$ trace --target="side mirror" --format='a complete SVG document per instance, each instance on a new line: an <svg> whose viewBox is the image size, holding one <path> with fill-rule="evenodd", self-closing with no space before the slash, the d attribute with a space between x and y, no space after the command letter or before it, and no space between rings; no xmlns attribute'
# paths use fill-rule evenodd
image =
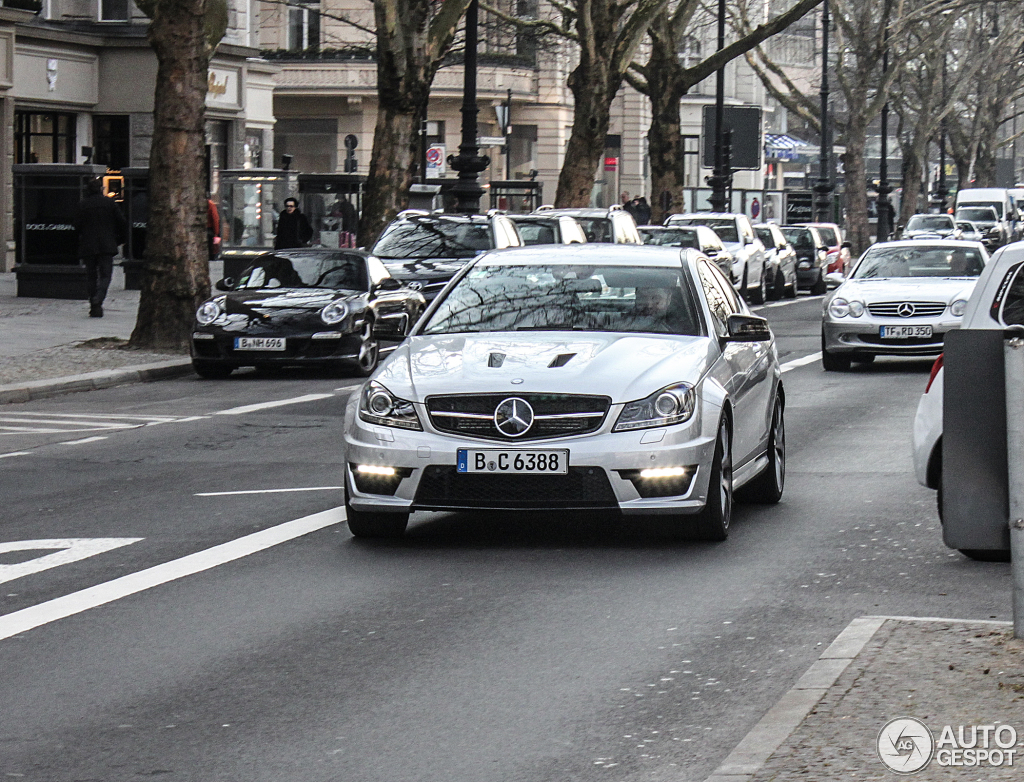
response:
<svg viewBox="0 0 1024 782"><path fill-rule="evenodd" d="M370 292L385 291L396 291L402 288L402 283L397 279L390 277L386 277L373 285Z"/></svg>
<svg viewBox="0 0 1024 782"><path fill-rule="evenodd" d="M738 342L757 342L768 341L772 339L772 334L767 320L758 316L734 314L729 316L727 320L728 334L727 340Z"/></svg>
<svg viewBox="0 0 1024 782"><path fill-rule="evenodd" d="M233 289L236 281L230 277L226 277L216 282L214 287L220 291L229 291Z"/></svg>
<svg viewBox="0 0 1024 782"><path fill-rule="evenodd" d="M844 283L847 278L839 271L830 273L825 276L826 285L829 290L833 289Z"/></svg>

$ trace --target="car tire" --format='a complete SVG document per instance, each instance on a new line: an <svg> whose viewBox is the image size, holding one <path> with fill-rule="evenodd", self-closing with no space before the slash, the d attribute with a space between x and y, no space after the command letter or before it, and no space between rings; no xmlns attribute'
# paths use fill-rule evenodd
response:
<svg viewBox="0 0 1024 782"><path fill-rule="evenodd" d="M236 367L220 363L200 361L192 361L194 371L203 379L224 379L228 378Z"/></svg>
<svg viewBox="0 0 1024 782"><path fill-rule="evenodd" d="M764 470L753 480L736 493L736 498L743 501L761 504L776 504L781 500L785 483L785 433L784 406L781 397L776 397L768 442L768 463Z"/></svg>
<svg viewBox="0 0 1024 782"><path fill-rule="evenodd" d="M747 290L750 304L759 305L764 304L767 298L767 289L764 268L762 267L757 285L753 290Z"/></svg>
<svg viewBox="0 0 1024 782"><path fill-rule="evenodd" d="M378 366L380 358L380 345L373 333L373 321L368 318L364 321L360 335L360 344L355 373L359 377L369 377Z"/></svg>
<svg viewBox="0 0 1024 782"><path fill-rule="evenodd" d="M823 269L819 268L819 272L817 280L815 281L810 290L812 295L824 295L827 291L827 284L824 275Z"/></svg>
<svg viewBox="0 0 1024 782"><path fill-rule="evenodd" d="M772 290L769 298L772 300L780 300L786 296L787 290L784 275L781 268L776 270L773 282Z"/></svg>
<svg viewBox="0 0 1024 782"><path fill-rule="evenodd" d="M1008 562L1012 561L1011 551L1004 549L960 549L960 553L973 560L981 562Z"/></svg>
<svg viewBox="0 0 1024 782"><path fill-rule="evenodd" d="M824 371L839 372L848 371L851 366L851 358L847 355L834 353L827 350L825 344L825 338L823 332L821 351Z"/></svg>
<svg viewBox="0 0 1024 782"><path fill-rule="evenodd" d="M728 536L733 506L731 432L728 420L724 415L720 422L712 464L706 506L697 516L694 531L698 539L706 541L719 542L726 540Z"/></svg>
<svg viewBox="0 0 1024 782"><path fill-rule="evenodd" d="M345 508L348 527L352 535L357 538L378 539L398 539L404 536L409 520L409 513L393 513L371 512L355 510L350 506L347 489L345 495Z"/></svg>

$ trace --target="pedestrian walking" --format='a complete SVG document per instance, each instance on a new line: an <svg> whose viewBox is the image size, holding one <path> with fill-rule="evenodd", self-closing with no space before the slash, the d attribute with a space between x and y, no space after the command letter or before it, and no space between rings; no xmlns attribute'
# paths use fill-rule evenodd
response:
<svg viewBox="0 0 1024 782"><path fill-rule="evenodd" d="M274 247L280 249L298 248L307 246L313 235L313 230L306 216L299 210L297 199L288 196L285 200L285 209L280 213L277 228Z"/></svg>
<svg viewBox="0 0 1024 782"><path fill-rule="evenodd" d="M633 215L637 225L649 225L652 214L652 210L645 197L641 196L637 196L633 202Z"/></svg>
<svg viewBox="0 0 1024 782"><path fill-rule="evenodd" d="M77 206L73 220L78 242L78 256L86 268L87 286L90 308L89 317L103 317L103 303L106 297L112 274L113 258L127 238L127 222L115 202L110 198L103 196L101 179L90 179L86 185L86 197Z"/></svg>

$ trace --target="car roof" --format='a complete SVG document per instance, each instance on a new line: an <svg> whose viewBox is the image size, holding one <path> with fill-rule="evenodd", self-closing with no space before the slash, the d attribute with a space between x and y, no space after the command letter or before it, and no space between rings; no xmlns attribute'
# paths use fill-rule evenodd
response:
<svg viewBox="0 0 1024 782"><path fill-rule="evenodd" d="M394 222L404 221L408 222L431 221L430 220L470 223L488 223L491 216L479 214L458 214L435 212L430 212L422 210L406 210L398 214Z"/></svg>
<svg viewBox="0 0 1024 782"><path fill-rule="evenodd" d="M509 266L526 265L577 264L607 266L645 266L675 268L704 256L692 248L679 248L659 246L599 243L563 245L538 245L489 251L479 256L475 261L476 266L505 265Z"/></svg>
<svg viewBox="0 0 1024 782"><path fill-rule="evenodd" d="M709 218L732 219L743 215L735 213L701 212L691 212L693 213L675 214L670 216L669 219L676 218L682 219L697 218Z"/></svg>
<svg viewBox="0 0 1024 782"><path fill-rule="evenodd" d="M937 247L944 248L955 247L979 249L985 250L981 242L966 240L934 239L914 239L912 240L901 240L876 243L871 245L868 250L881 247L911 247L915 248L930 247Z"/></svg>
<svg viewBox="0 0 1024 782"><path fill-rule="evenodd" d="M565 215L575 217L586 217L590 218L609 217L610 213L617 211L609 208L595 208L591 207L579 208L546 208L542 207L532 213L535 216L554 216Z"/></svg>

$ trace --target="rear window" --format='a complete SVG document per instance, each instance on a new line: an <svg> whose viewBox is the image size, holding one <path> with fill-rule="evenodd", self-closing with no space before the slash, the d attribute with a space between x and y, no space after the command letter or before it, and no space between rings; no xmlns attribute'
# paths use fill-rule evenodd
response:
<svg viewBox="0 0 1024 782"><path fill-rule="evenodd" d="M466 222L429 219L413 220L392 223L373 247L373 254L385 260L415 258L471 258L495 246L488 226Z"/></svg>
<svg viewBox="0 0 1024 782"><path fill-rule="evenodd" d="M840 243L837 235L834 229L826 227L818 227L819 234L827 246L832 247L837 247Z"/></svg>
<svg viewBox="0 0 1024 782"><path fill-rule="evenodd" d="M720 237L722 241L737 243L740 241L735 221L731 219L702 218L694 217L678 220L674 220L672 224L681 225L703 225L711 228Z"/></svg>
<svg viewBox="0 0 1024 782"><path fill-rule="evenodd" d="M915 230L923 230L927 231L942 230L951 230L953 227L953 219L947 215L914 215L907 223L906 230L910 231Z"/></svg>
<svg viewBox="0 0 1024 782"><path fill-rule="evenodd" d="M611 220L607 218L599 218L577 217L576 219L580 223L588 242L609 243L614 241L612 229Z"/></svg>

